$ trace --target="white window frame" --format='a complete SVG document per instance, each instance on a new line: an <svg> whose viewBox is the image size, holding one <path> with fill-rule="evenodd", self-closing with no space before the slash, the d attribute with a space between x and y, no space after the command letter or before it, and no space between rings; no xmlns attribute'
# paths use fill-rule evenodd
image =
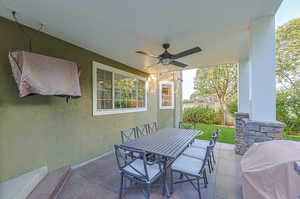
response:
<svg viewBox="0 0 300 199"><path fill-rule="evenodd" d="M159 86L159 97L160 109L174 109L174 82L168 81L160 81ZM171 85L171 106L163 106L162 103L162 86L163 84L167 84Z"/></svg>
<svg viewBox="0 0 300 199"><path fill-rule="evenodd" d="M144 78L137 75L120 70L100 63L94 61L93 64L92 76L93 80L92 86L93 92L93 116L102 115L119 114L123 113L127 113L138 112L147 111L147 97L148 85L147 78ZM115 73L126 76L135 78L141 80L145 81L145 107L137 108L122 108L114 109L114 105L115 101L114 96L114 75ZM112 101L113 109L103 109L101 110L97 109L97 69L108 71L113 73L112 84Z"/></svg>

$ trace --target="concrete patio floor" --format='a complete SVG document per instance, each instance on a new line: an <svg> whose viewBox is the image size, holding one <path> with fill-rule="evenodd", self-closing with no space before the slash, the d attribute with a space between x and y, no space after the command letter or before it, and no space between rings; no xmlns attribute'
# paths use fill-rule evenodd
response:
<svg viewBox="0 0 300 199"><path fill-rule="evenodd" d="M114 199L118 198L120 178L114 154L111 154L106 156L77 169L73 170L69 180L59 194L58 199ZM242 191L240 181L240 169L239 164L241 157L235 154L233 145L218 143L216 146L216 156L217 162L215 166L215 171L211 174L209 174L209 183L207 189L201 189L203 199L242 199ZM198 199L197 193L189 183L185 183L183 184L176 184L174 187L174 192L170 198L173 199ZM124 198L129 199L143 199L144 197L142 191L137 189L138 190L130 190L124 194ZM161 195L161 188L156 188L154 187L151 195L151 199L158 199L167 198Z"/></svg>

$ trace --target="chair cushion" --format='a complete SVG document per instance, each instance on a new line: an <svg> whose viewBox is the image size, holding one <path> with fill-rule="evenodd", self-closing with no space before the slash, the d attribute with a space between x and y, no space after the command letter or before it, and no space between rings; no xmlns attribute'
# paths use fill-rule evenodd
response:
<svg viewBox="0 0 300 199"><path fill-rule="evenodd" d="M184 155L180 155L173 163L172 162L171 169L174 170L195 176L200 176L199 172L200 172L203 162L202 160L190 157Z"/></svg>
<svg viewBox="0 0 300 199"><path fill-rule="evenodd" d="M208 145L209 147L209 140L201 140L195 139L193 143L192 144L193 147L206 148Z"/></svg>
<svg viewBox="0 0 300 199"><path fill-rule="evenodd" d="M184 155L188 156L202 160L204 160L206 152L206 149L204 148L192 147L190 147L186 149L183 153Z"/></svg>
<svg viewBox="0 0 300 199"><path fill-rule="evenodd" d="M134 175L142 177L141 172L144 176L145 175L144 162L144 161L140 159L136 159L129 165L133 166L131 167L128 165L123 169L129 173L134 174ZM160 169L159 164L155 163L152 165L147 165L147 170L149 177L150 182L153 178L161 173ZM132 168L134 168L138 171L136 171ZM136 172L139 171L140 173Z"/></svg>

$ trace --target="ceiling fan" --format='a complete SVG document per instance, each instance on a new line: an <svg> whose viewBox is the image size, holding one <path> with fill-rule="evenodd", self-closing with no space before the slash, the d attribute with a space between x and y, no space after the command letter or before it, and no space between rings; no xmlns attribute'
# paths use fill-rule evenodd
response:
<svg viewBox="0 0 300 199"><path fill-rule="evenodd" d="M166 50L160 55L158 56L153 55L153 54L142 51L137 51L135 52L141 54L154 58L159 59L158 63L156 64L169 65L173 65L184 68L185 67L189 66L188 65L178 61L175 60L192 54L197 53L202 51L203 50L199 47L192 48L188 50L175 54L173 54L169 53L167 49L170 47L170 44L166 43L161 46Z"/></svg>

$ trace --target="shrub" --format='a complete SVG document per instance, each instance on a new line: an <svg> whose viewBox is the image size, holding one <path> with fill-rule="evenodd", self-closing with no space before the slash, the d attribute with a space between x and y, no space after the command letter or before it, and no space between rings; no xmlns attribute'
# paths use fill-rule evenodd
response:
<svg viewBox="0 0 300 199"><path fill-rule="evenodd" d="M300 104L300 97L297 95L293 96L288 93L279 92L277 93L276 104L276 114L277 120L284 122L287 125L284 130L288 134L294 135L298 135L300 132Z"/></svg>
<svg viewBox="0 0 300 199"><path fill-rule="evenodd" d="M227 105L229 113L234 116L235 113L238 112L238 108L237 101L235 100L233 101L232 101L229 103Z"/></svg>
<svg viewBox="0 0 300 199"><path fill-rule="evenodd" d="M213 109L200 107L195 107L191 108L188 108L184 110L183 117L183 121L186 122L202 123L207 124L219 124L221 123L221 119L220 112Z"/></svg>

